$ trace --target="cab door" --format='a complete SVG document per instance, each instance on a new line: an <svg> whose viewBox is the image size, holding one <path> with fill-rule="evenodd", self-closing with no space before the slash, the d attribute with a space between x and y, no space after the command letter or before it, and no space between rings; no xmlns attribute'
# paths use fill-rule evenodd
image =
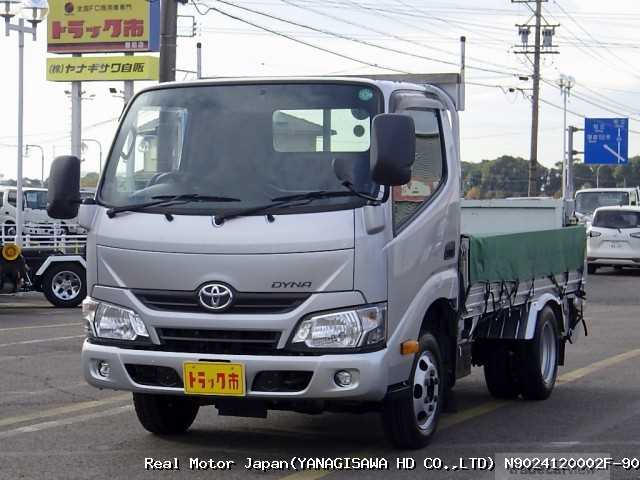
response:
<svg viewBox="0 0 640 480"><path fill-rule="evenodd" d="M402 322L395 334L403 336L400 341L416 338L428 307L438 299L453 300L457 299L458 279L457 267L460 233L460 169L447 112L440 103L421 92L399 92L391 97L390 108L392 112L412 116L416 127L416 155L411 181L402 187L394 187L392 193L392 211L393 237L387 245L388 264L389 316L390 322Z"/></svg>

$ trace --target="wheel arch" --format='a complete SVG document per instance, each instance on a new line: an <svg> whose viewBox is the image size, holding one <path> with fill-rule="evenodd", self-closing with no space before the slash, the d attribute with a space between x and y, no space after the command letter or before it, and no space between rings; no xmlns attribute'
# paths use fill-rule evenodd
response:
<svg viewBox="0 0 640 480"><path fill-rule="evenodd" d="M458 315L450 299L442 298L438 298L428 307L423 317L419 333L419 337L426 333L430 333L434 335L440 347L443 361L446 369L448 381L448 386L453 386L456 378L456 357Z"/></svg>
<svg viewBox="0 0 640 480"><path fill-rule="evenodd" d="M538 317L545 307L548 306L552 309L555 315L556 325L559 335L562 335L565 331L564 315L561 300L556 296L550 293L546 293L532 303L528 315L527 322L527 326L524 340L530 340L534 338L535 330Z"/></svg>
<svg viewBox="0 0 640 480"><path fill-rule="evenodd" d="M37 277L41 277L45 275L47 271L52 265L56 265L62 263L80 264L86 272L86 260L82 256L76 255L62 255L60 256L49 256L36 272L35 275Z"/></svg>

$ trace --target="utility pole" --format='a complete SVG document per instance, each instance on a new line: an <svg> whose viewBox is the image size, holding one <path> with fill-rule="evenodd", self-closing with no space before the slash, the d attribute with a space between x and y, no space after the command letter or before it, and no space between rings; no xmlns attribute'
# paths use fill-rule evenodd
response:
<svg viewBox="0 0 640 480"><path fill-rule="evenodd" d="M535 11L528 5L533 11L533 16L535 21L534 32L535 38L533 50L529 47L528 38L531 32L531 27L530 23L516 25L519 29L522 45L518 46L519 50L513 52L517 54L533 55L533 87L532 104L531 139L528 190L528 196L537 196L538 192L537 175L539 108L540 78L540 62L542 54L559 53L553 50L553 36L558 25L551 25L544 18L542 14L542 3L548 0L510 0L514 3L535 3ZM545 23L544 30L542 23L543 19Z"/></svg>
<svg viewBox="0 0 640 480"><path fill-rule="evenodd" d="M71 100L72 111L71 134L71 154L81 159L82 115L82 83L79 81L72 81ZM73 57L79 57L82 55L75 53Z"/></svg>
<svg viewBox="0 0 640 480"><path fill-rule="evenodd" d="M134 92L134 81L132 80L126 80L125 79L124 84L123 94L125 106L130 101L133 96ZM133 52L127 52L126 51L125 56L133 56Z"/></svg>
<svg viewBox="0 0 640 480"><path fill-rule="evenodd" d="M161 16L160 39L160 52L159 83L175 81L176 66L177 26L177 2L183 0L161 0Z"/></svg>
<svg viewBox="0 0 640 480"><path fill-rule="evenodd" d="M573 198L569 195L569 182L570 176L567 149L567 137L568 133L567 128L567 101L574 83L573 77L568 77L562 74L559 81L559 85L563 98L563 152L562 163L563 167L562 174L562 195L564 200L569 200Z"/></svg>
<svg viewBox="0 0 640 480"><path fill-rule="evenodd" d="M575 193L575 182L573 172L573 168L574 156L584 152L581 152L574 150L574 134L584 130L570 125L567 130L568 136L567 164L566 175L566 191L565 189L563 198L566 200L573 200Z"/></svg>

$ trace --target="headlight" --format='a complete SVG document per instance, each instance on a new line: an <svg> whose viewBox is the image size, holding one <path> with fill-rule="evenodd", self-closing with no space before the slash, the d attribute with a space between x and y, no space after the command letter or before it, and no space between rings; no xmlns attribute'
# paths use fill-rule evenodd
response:
<svg viewBox="0 0 640 480"><path fill-rule="evenodd" d="M131 310L111 304L94 300L88 297L82 303L83 318L85 322L85 329L88 335L100 338L106 338L120 340L135 340L139 337L149 337L146 327L137 313Z"/></svg>
<svg viewBox="0 0 640 480"><path fill-rule="evenodd" d="M300 323L291 341L293 347L303 347L317 349L345 349L363 347L372 347L382 344L386 341L386 304L379 304L362 308L331 312L311 316Z"/></svg>

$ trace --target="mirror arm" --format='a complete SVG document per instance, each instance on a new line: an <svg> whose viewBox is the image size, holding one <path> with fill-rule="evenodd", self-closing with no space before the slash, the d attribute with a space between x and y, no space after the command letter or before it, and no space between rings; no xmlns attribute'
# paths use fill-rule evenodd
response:
<svg viewBox="0 0 640 480"><path fill-rule="evenodd" d="M382 203L386 203L390 196L391 191L391 187L390 187L386 185L382 187L384 189L382 198L378 201L382 204Z"/></svg>
<svg viewBox="0 0 640 480"><path fill-rule="evenodd" d="M353 193L359 197L365 199L373 205L379 205L385 202L389 197L389 191L388 187L384 186L384 193L382 199L378 199L378 197L374 196L361 192L357 191L351 183L347 181L343 181L342 185L348 189Z"/></svg>

